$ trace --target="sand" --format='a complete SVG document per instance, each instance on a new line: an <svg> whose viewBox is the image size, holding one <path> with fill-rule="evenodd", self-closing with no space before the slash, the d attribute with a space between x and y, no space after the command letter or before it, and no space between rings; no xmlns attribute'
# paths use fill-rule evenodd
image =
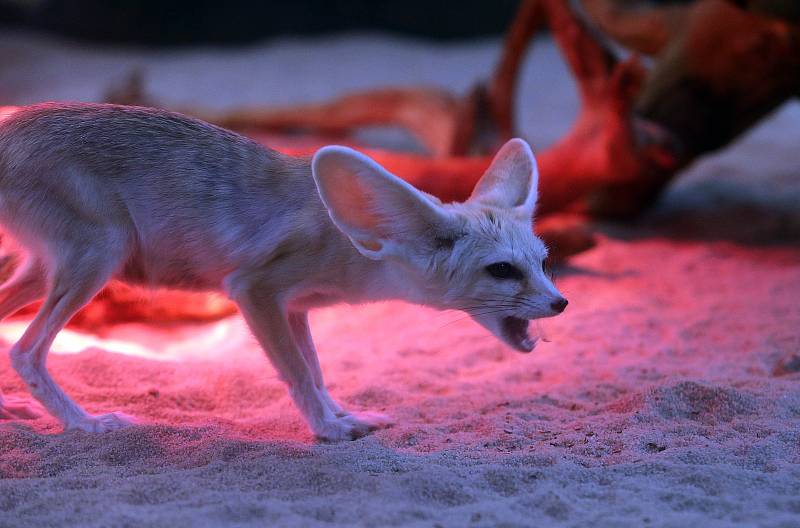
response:
<svg viewBox="0 0 800 528"><path fill-rule="evenodd" d="M531 355L515 354L457 312L443 313L395 302L356 307L338 306L311 313L312 327L331 392L349 407L389 413L397 423L364 439L336 445L316 444L240 319L168 328L127 324L96 337L69 331L61 335L48 364L65 390L92 412L124 411L143 420L136 428L99 435L62 430L52 418L0 423L0 526L609 526L749 526L800 526L800 227L799 108L791 104L728 151L701 162L681 178L652 213L634 226L604 225L599 245L559 271L558 285L571 301L566 313L541 325L546 338ZM0 37L0 56L24 52L15 67L5 63L0 75L9 105L37 99L95 97L119 62L150 64L172 81L156 81L158 95L179 99L182 79L203 69L207 83L223 83L220 64L243 79L249 59L268 65L300 55L321 63L349 50L328 90L349 89L345 74L385 60L387 51L410 83L449 75L456 89L466 85L496 49L496 41L440 47L373 36L342 37L323 42L272 44L241 51L201 50L163 56L129 50L101 53L24 35ZM559 90L540 90L548 108L562 119L548 122L523 105L525 131L537 129L542 145L552 140L569 124L571 88L550 43L541 41L523 82L531 94L536 84L531 68L550 73ZM24 396L23 386L0 353L0 388L8 395ZM6 350L25 325L14 322L0 324L0 350ZM314 70L302 63L287 74L299 86L311 85ZM365 69L359 86L375 83L381 72ZM210 102L219 92L200 87ZM251 84L239 91L257 97Z"/></svg>

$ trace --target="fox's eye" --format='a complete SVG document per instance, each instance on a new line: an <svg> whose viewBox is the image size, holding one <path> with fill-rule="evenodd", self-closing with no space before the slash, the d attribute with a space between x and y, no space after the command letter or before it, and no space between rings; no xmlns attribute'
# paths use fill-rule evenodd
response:
<svg viewBox="0 0 800 528"><path fill-rule="evenodd" d="M499 279L522 279L523 277L522 273L518 268L507 262L500 262L489 265L484 269L493 277Z"/></svg>
<svg viewBox="0 0 800 528"><path fill-rule="evenodd" d="M544 274L552 280L553 276L552 265L549 256L542 261L542 270Z"/></svg>

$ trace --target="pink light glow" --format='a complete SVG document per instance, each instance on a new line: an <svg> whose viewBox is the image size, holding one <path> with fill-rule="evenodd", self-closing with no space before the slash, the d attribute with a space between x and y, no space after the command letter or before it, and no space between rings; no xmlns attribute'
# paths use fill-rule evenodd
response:
<svg viewBox="0 0 800 528"><path fill-rule="evenodd" d="M98 349L111 353L160 361L179 361L185 359L212 359L229 354L234 349L242 345L248 337L242 321L236 318L229 318L214 323L160 328L137 323L119 325L101 335L66 328L59 333L51 349L52 353L65 355L76 354L89 349ZM3 323L0 327L0 339L8 343L14 343L20 338L30 322L17 320Z"/></svg>

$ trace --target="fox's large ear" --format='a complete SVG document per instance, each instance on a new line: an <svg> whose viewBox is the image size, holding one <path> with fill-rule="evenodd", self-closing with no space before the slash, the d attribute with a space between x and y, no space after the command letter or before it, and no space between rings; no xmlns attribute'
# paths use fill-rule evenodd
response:
<svg viewBox="0 0 800 528"><path fill-rule="evenodd" d="M477 183L469 200L471 200L501 208L516 209L523 214L532 215L538 195L538 170L536 160L528 144L523 140L516 138L510 140L499 150L489 168Z"/></svg>
<svg viewBox="0 0 800 528"><path fill-rule="evenodd" d="M352 242L359 252L372 259L380 259L392 255L402 255L432 239L449 224L450 217L444 209L430 198L406 182L390 173L370 158L350 148L339 146L328 146L319 150L312 159L312 171L320 196L334 223Z"/></svg>

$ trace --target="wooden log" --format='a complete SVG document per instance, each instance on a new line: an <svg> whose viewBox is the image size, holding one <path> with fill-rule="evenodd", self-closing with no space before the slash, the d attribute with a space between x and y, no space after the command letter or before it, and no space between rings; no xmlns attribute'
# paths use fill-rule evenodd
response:
<svg viewBox="0 0 800 528"><path fill-rule="evenodd" d="M643 54L657 55L672 41L685 32L690 11L705 0L696 0L692 2L668 3L655 4L646 0L579 0L580 6L596 26L604 33L623 46ZM793 24L800 24L800 3L795 0L726 0L732 5L757 14L780 19Z"/></svg>
<svg viewBox="0 0 800 528"><path fill-rule="evenodd" d="M596 26L604 33L623 46L644 54L657 55L676 35L680 34L685 24L690 6L686 4L665 4L657 5L639 0L580 0L581 7Z"/></svg>
<svg viewBox="0 0 800 528"><path fill-rule="evenodd" d="M683 163L726 145L789 98L800 92L800 27L784 20L745 10L725 0L704 0L694 4L689 14L685 30L680 37L670 44L648 78L636 106L638 115L658 123L682 141Z"/></svg>

